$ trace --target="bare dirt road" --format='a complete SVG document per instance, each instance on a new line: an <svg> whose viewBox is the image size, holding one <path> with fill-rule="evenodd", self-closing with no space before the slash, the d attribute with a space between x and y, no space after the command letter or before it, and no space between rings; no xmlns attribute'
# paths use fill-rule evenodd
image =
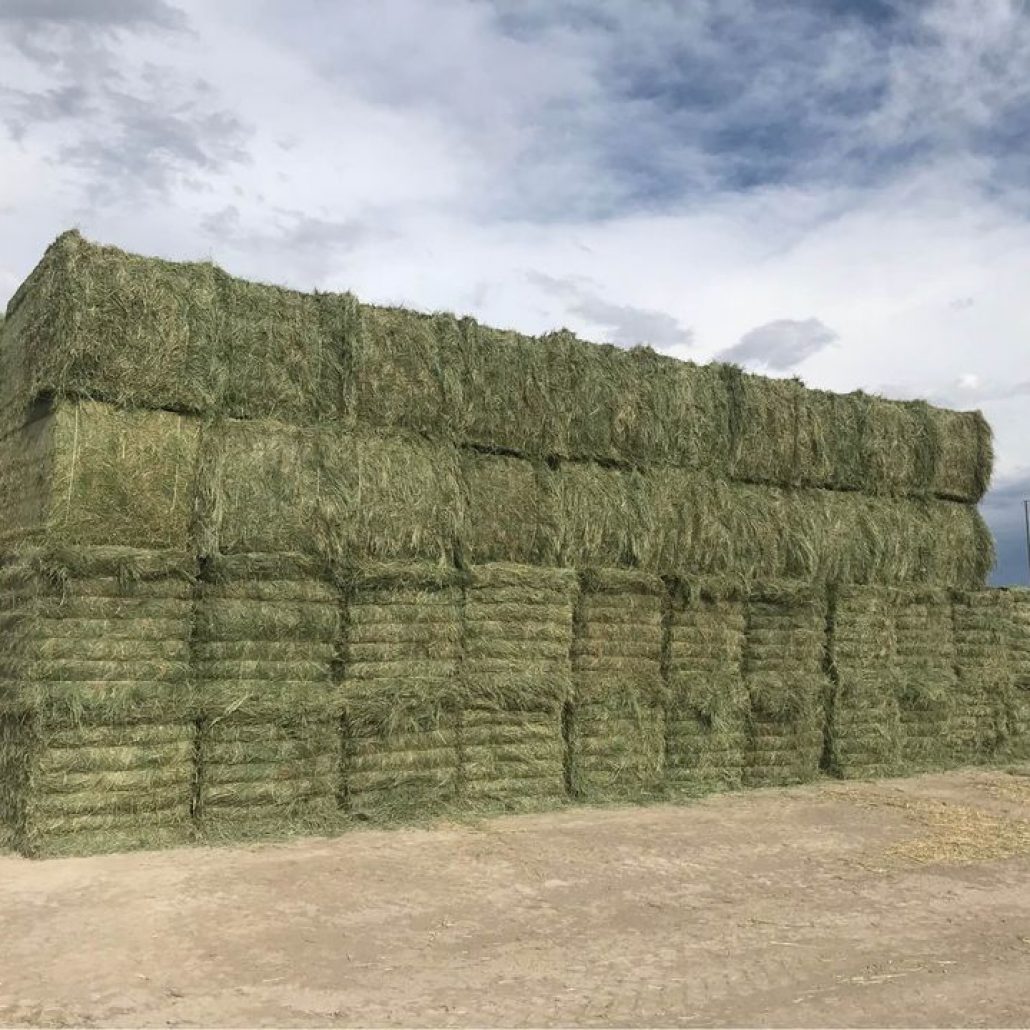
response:
<svg viewBox="0 0 1030 1030"><path fill-rule="evenodd" d="M588 809L413 830L356 832L337 839L235 849L201 849L39 862L0 857L0 1023L37 1026L528 1025L1030 1026L1030 768L1006 771L974 771L870 784L835 784L717 797L686 807Z"/></svg>

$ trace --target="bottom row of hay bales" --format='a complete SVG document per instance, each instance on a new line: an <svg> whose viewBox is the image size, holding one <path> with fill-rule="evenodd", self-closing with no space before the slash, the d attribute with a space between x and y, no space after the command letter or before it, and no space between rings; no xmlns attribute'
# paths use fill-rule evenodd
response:
<svg viewBox="0 0 1030 1030"><path fill-rule="evenodd" d="M675 585L628 569L584 572L493 563L462 571L427 565L384 565L331 578L324 568L298 556L248 555L212 558L196 571L183 555L110 549L26 555L0 567L0 807L16 847L28 853L68 853L329 831L355 818L385 820L433 813L548 808L566 801L644 800L812 780L824 766L845 777L887 775L1027 751L1030 732L1030 592L984 591L967 593L841 588L831 593L811 586Z"/></svg>

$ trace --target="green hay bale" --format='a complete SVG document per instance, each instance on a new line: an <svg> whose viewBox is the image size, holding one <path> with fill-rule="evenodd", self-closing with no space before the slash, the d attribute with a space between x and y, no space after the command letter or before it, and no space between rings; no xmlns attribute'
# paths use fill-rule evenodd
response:
<svg viewBox="0 0 1030 1030"><path fill-rule="evenodd" d="M840 777L851 779L898 775L901 769L901 734L895 609L897 601L893 591L882 587L842 587L834 593L830 619L829 652L832 686L829 702L828 737L830 770Z"/></svg>
<svg viewBox="0 0 1030 1030"><path fill-rule="evenodd" d="M805 389L799 380L770 379L745 373L734 365L723 366L723 375L729 399L731 446L730 476L743 482L794 485L798 484L798 468L796 460L797 410Z"/></svg>
<svg viewBox="0 0 1030 1030"><path fill-rule="evenodd" d="M348 433L332 425L308 430L273 423L227 422L209 432L212 448L203 463L202 492L207 499L206 518L214 528L202 534L207 550L224 552L289 551L317 554L342 563L366 560L452 560L460 538L463 513L457 451L453 448L408 438Z"/></svg>
<svg viewBox="0 0 1030 1030"><path fill-rule="evenodd" d="M593 801L654 799L661 793L665 746L665 694L662 671L664 585L657 577L623 570L599 569L581 573L581 590L575 610L572 649L573 699L567 710L571 788L577 797Z"/></svg>
<svg viewBox="0 0 1030 1030"><path fill-rule="evenodd" d="M27 854L73 854L175 844L188 840L193 778L193 722L188 678L193 564L186 554L109 547L32 549L6 560L0 573L0 811L17 848Z"/></svg>
<svg viewBox="0 0 1030 1030"><path fill-rule="evenodd" d="M197 422L169 412L122 411L102 403L61 403L0 443L0 501L11 515L0 532L0 544L8 548L27 542L59 542L71 545L120 545L129 547L187 549L193 507L199 432Z"/></svg>
<svg viewBox="0 0 1030 1030"><path fill-rule="evenodd" d="M286 555L218 555L203 565L194 615L193 662L199 723L197 816L206 840L252 839L331 830L338 819L341 753L338 701L334 701L334 679L340 633L341 597L327 567L309 557Z"/></svg>
<svg viewBox="0 0 1030 1030"><path fill-rule="evenodd" d="M936 471L939 442L933 419L933 410L924 402L895 402L874 398L871 402L870 417L865 420L863 446L866 462L865 490L870 493L893 495L909 494L921 496L930 493Z"/></svg>
<svg viewBox="0 0 1030 1030"><path fill-rule="evenodd" d="M675 794L693 796L741 787L742 781L748 705L742 670L745 622L745 612L742 589L728 582L673 583L666 615L667 637L664 656L665 676L668 685L666 775L667 788Z"/></svg>
<svg viewBox="0 0 1030 1030"><path fill-rule="evenodd" d="M21 774L16 782L19 793L13 829L14 845L25 855L84 854L179 845L190 840L194 771L194 727L183 704L167 710L160 721L109 725L63 720L44 710L29 711L15 723L12 739L3 739L3 748L20 750Z"/></svg>
<svg viewBox="0 0 1030 1030"><path fill-rule="evenodd" d="M141 406L179 410L202 410L207 390L194 361L215 346L214 308L216 303L215 268L207 264L183 265L148 259L88 243L75 231L60 236L9 303L0 352L4 421L9 427L20 425L28 405L40 397L82 396L106 400L125 407Z"/></svg>
<svg viewBox="0 0 1030 1030"><path fill-rule="evenodd" d="M453 804L458 790L457 679L462 653L463 574L454 568L426 563L371 564L340 571L346 598L346 634L341 685L345 728L345 805L351 814L379 819L437 814Z"/></svg>
<svg viewBox="0 0 1030 1030"><path fill-rule="evenodd" d="M1013 678L1009 715L1009 739L1005 744L1006 752L1020 760L1030 758L1030 590L1022 589L1009 590L1011 601L1011 613L1010 662Z"/></svg>
<svg viewBox="0 0 1030 1030"><path fill-rule="evenodd" d="M823 668L826 619L826 598L822 591L801 583L770 583L754 586L747 601L743 669L750 710L743 782L748 786L778 785L808 781L818 776L823 746L823 715L828 684Z"/></svg>
<svg viewBox="0 0 1030 1030"><path fill-rule="evenodd" d="M958 694L952 728L956 759L961 762L989 761L999 750L1003 751L1010 735L1008 719L1014 685L1010 648L1012 632L1012 599L1009 592L1000 590L956 591L953 600L953 611Z"/></svg>
<svg viewBox="0 0 1030 1030"><path fill-rule="evenodd" d="M454 681L431 676L421 679L410 676L403 678L386 677L344 685L344 806L351 815L382 820L439 815L455 807L460 783L458 727L459 702Z"/></svg>
<svg viewBox="0 0 1030 1030"><path fill-rule="evenodd" d="M958 694L954 630L950 593L941 589L909 588L898 592L895 613L895 642L900 729L900 752L905 771L916 772L945 768L957 764L952 735L952 724Z"/></svg>
<svg viewBox="0 0 1030 1030"><path fill-rule="evenodd" d="M865 485L866 462L862 444L865 423L870 416L871 398L861 392L838 394L820 390L805 390L797 406L797 434L795 458L798 480L808 486L845 490L862 490Z"/></svg>
<svg viewBox="0 0 1030 1030"><path fill-rule="evenodd" d="M472 567L468 573L464 612L465 644L461 675L460 743L462 759L462 799L474 807L530 808L551 806L565 797L564 746L560 713L571 692L571 650L573 631L573 607L578 588L576 574L570 570L492 563Z"/></svg>
<svg viewBox="0 0 1030 1030"><path fill-rule="evenodd" d="M554 564L557 556L555 497L551 482L552 474L546 467L518 458L465 450L459 456L466 521L461 533L462 563L467 565L503 561L531 564Z"/></svg>
<svg viewBox="0 0 1030 1030"><path fill-rule="evenodd" d="M210 264L174 263L144 258L87 242L75 231L60 236L9 304L0 353L3 423L11 427L22 423L26 407L39 397L89 397L123 406L285 419L310 422L338 414L342 400L344 355L357 318L357 303L348 296L309 295L234 279Z"/></svg>
<svg viewBox="0 0 1030 1030"><path fill-rule="evenodd" d="M975 504L982 498L989 486L993 464L992 430L980 411L958 412L941 409L932 409L932 419L938 443L936 467L932 485L932 492L940 497Z"/></svg>

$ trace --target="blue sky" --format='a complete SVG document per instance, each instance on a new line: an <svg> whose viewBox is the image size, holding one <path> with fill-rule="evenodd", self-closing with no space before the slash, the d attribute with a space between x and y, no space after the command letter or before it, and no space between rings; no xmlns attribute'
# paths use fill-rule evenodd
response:
<svg viewBox="0 0 1030 1030"><path fill-rule="evenodd" d="M627 345L641 340L695 361L728 354L756 369L834 389L858 388L984 410L997 432L996 486L983 509L999 539L998 582L1026 581L1021 498L1030 495L1030 302L1030 10L1024 0L696 0L348 0L219 0L0 0L0 302L12 292L56 233L73 224L95 239L174 258L210 257L238 274L309 288L351 289L368 299L459 311L532 332L567 324L589 338Z"/></svg>

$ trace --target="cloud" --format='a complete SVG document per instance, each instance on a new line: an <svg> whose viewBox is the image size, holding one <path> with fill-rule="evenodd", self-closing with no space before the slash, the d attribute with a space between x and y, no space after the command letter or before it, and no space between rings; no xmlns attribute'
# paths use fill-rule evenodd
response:
<svg viewBox="0 0 1030 1030"><path fill-rule="evenodd" d="M744 334L737 344L719 354L719 360L734 363L762 366L773 371L788 371L794 369L808 358L821 351L837 340L839 335L815 318L803 320L778 319L755 328Z"/></svg>
<svg viewBox="0 0 1030 1030"><path fill-rule="evenodd" d="M600 328L605 339L619 346L628 347L639 344L647 344L657 348L688 346L691 342L693 333L670 314L660 311L612 302L598 293L588 281L571 277L559 278L536 272L527 272L526 279L544 292L566 301L568 311L581 317L588 325Z"/></svg>

